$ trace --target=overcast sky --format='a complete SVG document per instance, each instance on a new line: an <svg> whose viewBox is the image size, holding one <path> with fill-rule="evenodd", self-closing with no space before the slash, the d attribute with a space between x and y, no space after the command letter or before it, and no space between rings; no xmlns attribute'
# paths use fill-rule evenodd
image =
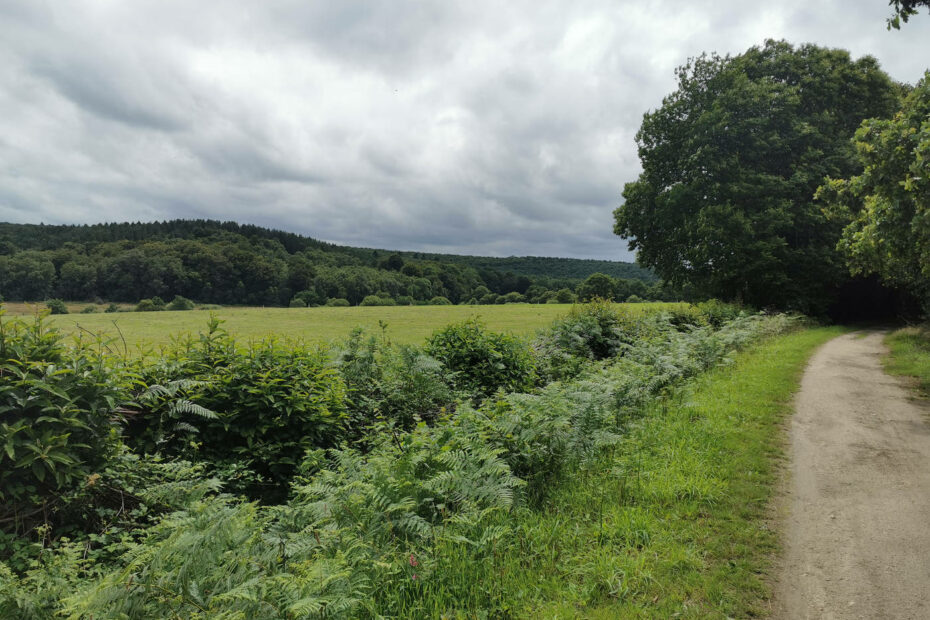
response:
<svg viewBox="0 0 930 620"><path fill-rule="evenodd" d="M897 81L916 82L930 63L930 17L922 13L896 33L884 28L890 10L884 0L696 1L370 1L76 1L0 0L0 221L62 223L193 218L233 220L279 228L338 243L372 247L495 255L531 255L629 259L626 243L612 234L612 210L619 204L622 185L639 174L634 138L644 113L675 87L673 69L704 50L736 54L771 37L845 48L857 56L872 54Z"/></svg>

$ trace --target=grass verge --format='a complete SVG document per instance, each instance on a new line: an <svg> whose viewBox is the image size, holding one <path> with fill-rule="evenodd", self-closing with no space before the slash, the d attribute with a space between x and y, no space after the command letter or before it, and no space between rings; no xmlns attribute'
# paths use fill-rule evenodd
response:
<svg viewBox="0 0 930 620"><path fill-rule="evenodd" d="M890 355L885 358L885 369L889 374L910 377L916 380L916 385L923 396L930 396L930 326L922 327L910 327L897 330L886 336L885 341L890 351Z"/></svg>
<svg viewBox="0 0 930 620"><path fill-rule="evenodd" d="M485 596L513 617L562 618L708 618L747 617L764 614L768 590L764 579L777 545L777 535L766 526L777 476L776 463L783 444L781 428L804 367L815 348L843 331L841 327L800 330L762 343L735 356L733 364L713 370L633 423L623 444L591 467L557 483L542 509L525 510L508 543L502 546L489 566L460 567L462 580L481 579Z"/></svg>

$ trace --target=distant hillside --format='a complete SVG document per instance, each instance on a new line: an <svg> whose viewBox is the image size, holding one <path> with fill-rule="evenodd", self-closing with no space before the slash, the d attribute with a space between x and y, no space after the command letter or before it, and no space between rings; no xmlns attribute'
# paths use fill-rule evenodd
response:
<svg viewBox="0 0 930 620"><path fill-rule="evenodd" d="M444 254L432 254L413 252L400 252L401 256L444 262L460 263L479 269L495 269L501 271L507 271L520 275L582 280L594 273L602 273L615 278L641 280L645 282L654 282L658 278L650 271L634 263L615 261L551 257L515 256L503 258Z"/></svg>
<svg viewBox="0 0 930 620"><path fill-rule="evenodd" d="M39 300L49 297L135 301L144 298L182 296L213 304L316 305L345 299L350 304L386 302L419 303L445 298L454 303L495 303L506 294L509 301L547 301L559 290L573 292L585 278L598 271L614 278L616 296L650 296L649 286L657 288L652 273L630 263L560 258L522 257L498 258L405 252L334 245L294 233L235 223L206 220L177 220L161 222L82 225L41 225L0 223L0 295L11 300Z"/></svg>

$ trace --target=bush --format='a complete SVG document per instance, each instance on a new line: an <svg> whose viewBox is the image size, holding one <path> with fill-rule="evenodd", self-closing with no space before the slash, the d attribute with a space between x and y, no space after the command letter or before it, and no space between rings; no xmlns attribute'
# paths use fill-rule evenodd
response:
<svg viewBox="0 0 930 620"><path fill-rule="evenodd" d="M67 349L58 330L49 329L40 318L30 325L18 320L3 322L0 326L0 408L4 420L0 427L0 444L5 447L0 453L0 523L12 513L43 504L58 494L82 484L106 461L117 442L116 428L111 422L118 404L128 400L129 394L126 384L98 353L86 347Z"/></svg>
<svg viewBox="0 0 930 620"><path fill-rule="evenodd" d="M517 292L513 291L502 296L497 302L506 304L513 303L523 303L527 300L523 295Z"/></svg>
<svg viewBox="0 0 930 620"><path fill-rule="evenodd" d="M644 301L642 298L635 294L631 294L626 298L625 303L643 303Z"/></svg>
<svg viewBox="0 0 930 620"><path fill-rule="evenodd" d="M393 306L397 305L394 299L387 297L380 297L376 295L368 295L361 300L360 306Z"/></svg>
<svg viewBox="0 0 930 620"><path fill-rule="evenodd" d="M555 321L549 329L538 337L534 345L543 367L543 374L550 380L574 377L588 360L596 361L618 356L640 337L642 321L631 317L626 311L607 300L596 299L588 303L574 306L568 315Z"/></svg>
<svg viewBox="0 0 930 620"><path fill-rule="evenodd" d="M578 300L575 294L571 289L566 288L562 288L556 292L555 299L557 303L564 304L574 303Z"/></svg>
<svg viewBox="0 0 930 620"><path fill-rule="evenodd" d="M110 303L107 307L104 312L109 313L115 313L120 311L120 310L119 306L115 303Z"/></svg>
<svg viewBox="0 0 930 620"><path fill-rule="evenodd" d="M299 298L295 297L290 300L289 305L290 308L306 308L307 306L305 302Z"/></svg>
<svg viewBox="0 0 930 620"><path fill-rule="evenodd" d="M96 306L94 305L90 305L85 307L81 310L81 314L87 314L96 313Z"/></svg>
<svg viewBox="0 0 930 620"><path fill-rule="evenodd" d="M447 298L443 296L435 296L429 300L429 305L452 305L452 302Z"/></svg>
<svg viewBox="0 0 930 620"><path fill-rule="evenodd" d="M661 314L667 317L670 323L679 331L703 327L708 325L707 317L695 306L688 304L678 304L667 308L663 308Z"/></svg>
<svg viewBox="0 0 930 620"><path fill-rule="evenodd" d="M158 311L164 309L161 307L156 305L152 299L141 299L135 307L134 311L139 312L143 312Z"/></svg>
<svg viewBox="0 0 930 620"><path fill-rule="evenodd" d="M146 451L156 446L167 454L210 462L234 479L229 481L230 489L266 501L282 500L296 467L308 449L335 447L346 434L345 385L322 350L304 348L271 340L240 347L221 327L222 321L212 317L207 332L198 340L166 352L160 364L147 370L144 380L149 385L162 386L155 394L169 398L168 403L159 398L141 400L141 409L127 429L132 443ZM194 406L172 407L179 399Z"/></svg>
<svg viewBox="0 0 930 620"><path fill-rule="evenodd" d="M346 307L351 306L350 302L346 299L342 298L331 298L326 301L326 306L333 307Z"/></svg>
<svg viewBox="0 0 930 620"><path fill-rule="evenodd" d="M521 340L511 335L488 331L477 319L469 319L461 323L452 325L435 332L427 341L426 352L441 362L454 373L452 377L453 385L471 397L483 399L500 389L507 391L526 391L533 387L537 379L535 358L529 346Z"/></svg>
<svg viewBox="0 0 930 620"><path fill-rule="evenodd" d="M454 401L442 364L415 347L390 345L371 336L366 338L362 330L356 329L342 348L337 358L339 371L347 386L350 417L350 431L357 436L368 431L377 420L386 420L408 431L419 420L434 420L444 408L450 408Z"/></svg>
<svg viewBox="0 0 930 620"><path fill-rule="evenodd" d="M186 298L179 295L176 295L170 304L167 305L167 310L174 311L184 311L193 310L195 306L194 302ZM157 298L153 298L153 303L154 303Z"/></svg>
<svg viewBox="0 0 930 620"><path fill-rule="evenodd" d="M46 306L50 311L51 314L68 314L69 312L67 307L63 301L59 299L50 299L46 301Z"/></svg>
<svg viewBox="0 0 930 620"><path fill-rule="evenodd" d="M716 299L712 299L697 304L697 309L705 318L708 324L716 328L720 327L726 323L735 319L741 314L742 310L738 305L725 303Z"/></svg>
<svg viewBox="0 0 930 620"><path fill-rule="evenodd" d="M412 297L405 295L401 295L396 298L397 305L406 306L410 306L414 304L414 300Z"/></svg>

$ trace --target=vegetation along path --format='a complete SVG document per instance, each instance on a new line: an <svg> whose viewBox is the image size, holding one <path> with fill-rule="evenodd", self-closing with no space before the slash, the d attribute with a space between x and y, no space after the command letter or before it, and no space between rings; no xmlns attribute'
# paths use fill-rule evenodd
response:
<svg viewBox="0 0 930 620"><path fill-rule="evenodd" d="M926 526L930 508L930 428L926 416L929 409L913 399L905 386L882 371L881 358L885 351L880 332L843 335L824 345L812 359L803 379L791 428L791 476L785 504L785 553L775 600L775 617L795 619L812 618L930 618L930 601L926 597L930 576L930 530Z"/></svg>

